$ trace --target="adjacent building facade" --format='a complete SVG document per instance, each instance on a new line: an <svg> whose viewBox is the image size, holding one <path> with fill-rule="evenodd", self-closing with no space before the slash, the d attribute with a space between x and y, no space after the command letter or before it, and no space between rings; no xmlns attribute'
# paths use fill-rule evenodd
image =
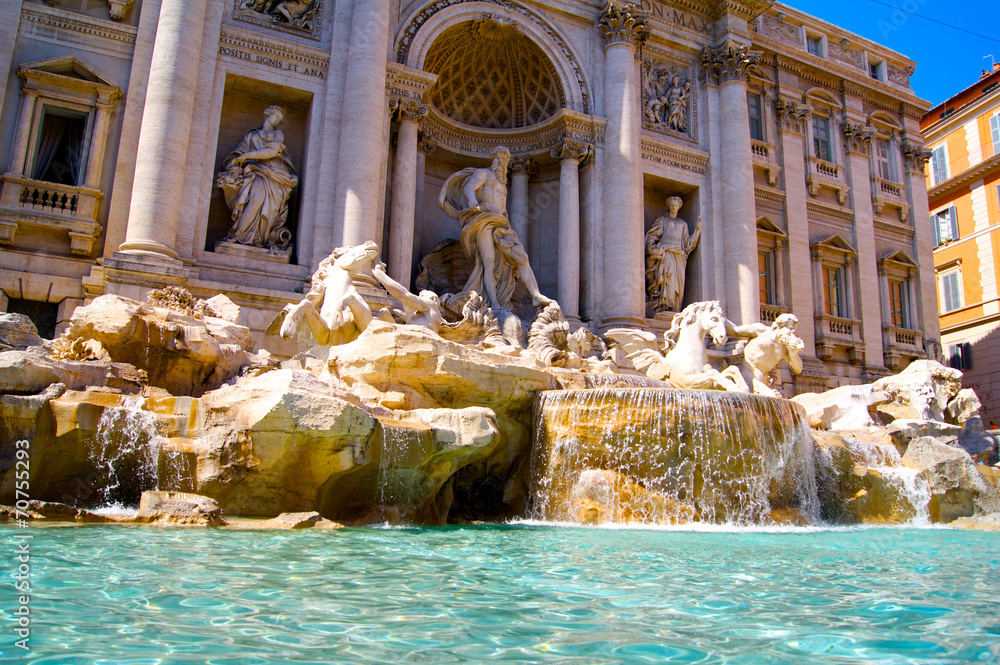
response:
<svg viewBox="0 0 1000 665"><path fill-rule="evenodd" d="M1000 420L1000 297L997 285L996 268L1000 260L1000 66L999 62L991 71L985 71L978 81L929 111L922 121L922 130L932 155L928 167L927 182L932 230L935 245L934 262L938 285L943 352L948 363L964 372L963 385L974 388L983 404L982 419L993 429Z"/></svg>
<svg viewBox="0 0 1000 665"><path fill-rule="evenodd" d="M458 235L458 225L438 207L438 191L451 172L485 164L498 144L511 149L508 212L545 294L558 299L568 319L598 330L624 325L663 330L672 313L648 307L646 234L676 195L684 201L678 215L698 237L686 260L682 304L717 298L734 322L771 321L785 311L798 315L807 369L790 384L796 393L872 380L936 349L939 332L920 120L928 108L908 86L914 65L908 58L772 0L719 0L622 2L501 0L10 0L0 5L0 70L8 72L0 95L0 164L6 165L0 196L0 308L27 312L52 333L64 326L75 307L105 292L140 298L151 288L179 284L201 298L224 292L243 308L242 322L262 335L283 305L297 300L315 267L337 246L375 240L393 278L414 288L424 258ZM279 243L235 238L224 173L251 129L281 148L294 174ZM261 121L274 105L283 108L279 135ZM271 337L267 345L280 353L292 349Z"/></svg>

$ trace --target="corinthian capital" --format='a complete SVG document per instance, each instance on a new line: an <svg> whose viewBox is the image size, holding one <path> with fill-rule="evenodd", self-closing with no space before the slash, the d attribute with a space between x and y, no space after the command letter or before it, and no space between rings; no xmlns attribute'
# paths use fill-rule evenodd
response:
<svg viewBox="0 0 1000 665"><path fill-rule="evenodd" d="M704 81L713 85L734 81L747 82L748 68L759 61L761 54L750 50L749 45L728 42L715 48L705 46L702 51L702 64Z"/></svg>
<svg viewBox="0 0 1000 665"><path fill-rule="evenodd" d="M861 123L852 123L846 120L841 126L842 133L846 150L867 156L870 153L871 143L877 132L874 128L865 125Z"/></svg>
<svg viewBox="0 0 1000 665"><path fill-rule="evenodd" d="M393 97L390 101L389 107L390 115L399 122L408 122L420 123L427 115L429 111L427 106L415 101L397 97Z"/></svg>
<svg viewBox="0 0 1000 665"><path fill-rule="evenodd" d="M923 175L925 166L927 162L931 157L931 152L924 149L923 146L912 142L908 139L902 141L901 148L904 162L907 172L916 175Z"/></svg>
<svg viewBox="0 0 1000 665"><path fill-rule="evenodd" d="M588 162L593 153L593 146L587 143L572 140L564 137L559 144L550 151L550 155L554 158L560 160L574 159L578 161L581 166Z"/></svg>
<svg viewBox="0 0 1000 665"><path fill-rule="evenodd" d="M620 6L614 0L610 0L598 18L597 24L602 36L605 48L615 43L626 43L636 47L645 41L649 33L647 26L649 12L641 10L631 4L624 4Z"/></svg>
<svg viewBox="0 0 1000 665"><path fill-rule="evenodd" d="M775 107L779 122L779 129L801 133L805 132L805 125L812 112L812 107L795 101L779 97L775 102Z"/></svg>
<svg viewBox="0 0 1000 665"><path fill-rule="evenodd" d="M523 172L529 177L534 176L538 171L538 167L535 161L528 156L512 157L512 159L509 166L512 173L518 173Z"/></svg>

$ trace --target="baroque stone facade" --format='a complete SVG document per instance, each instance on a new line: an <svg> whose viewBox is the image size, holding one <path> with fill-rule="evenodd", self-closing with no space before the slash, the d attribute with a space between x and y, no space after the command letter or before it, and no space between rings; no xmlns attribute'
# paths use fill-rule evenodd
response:
<svg viewBox="0 0 1000 665"><path fill-rule="evenodd" d="M570 324L601 332L623 324L660 332L670 325L672 311L698 300L719 300L733 322L773 321L783 313L798 316L805 371L794 379L797 392L873 380L934 348L939 335L919 119L928 106L908 88L914 64L903 56L787 7L760 0L609 2L522 3L514 0L147 0L103 4L81 0L11 0L0 5L0 65L8 74L0 99L0 308L51 318L60 330L76 307L108 292L142 300L149 289L181 285L199 298L224 293L242 307L242 322L263 337L270 321L288 304L300 301L310 276L335 247L375 241L392 281L412 290L423 258L459 236L460 225L437 206L441 186L457 169L488 166L498 145L510 150L507 212L544 295L558 300ZM648 279L665 270L647 270L646 238L674 196L681 199L674 216L700 237L670 284L681 300L647 310ZM282 241L258 241L261 234L238 233L218 175L225 172L279 196ZM283 114L257 131L244 159L226 161L273 106ZM373 276L359 274L356 286L366 299L390 301ZM281 179L251 177L264 161L281 165ZM881 285L880 274L901 282L894 301ZM293 345L273 337L267 345L292 352ZM280 228L242 219L245 228Z"/></svg>

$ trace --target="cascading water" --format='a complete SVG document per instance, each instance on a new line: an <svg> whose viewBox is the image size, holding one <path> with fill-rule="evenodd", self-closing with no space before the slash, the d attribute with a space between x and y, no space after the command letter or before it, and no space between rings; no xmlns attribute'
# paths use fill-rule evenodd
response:
<svg viewBox="0 0 1000 665"><path fill-rule="evenodd" d="M817 447L817 471L821 480L821 495L829 494L823 501L825 519L836 522L905 523L924 525L929 523L930 487L919 470L904 466L899 452L893 444L877 436L867 437L860 432L854 435L843 433L834 435L832 445L828 435L817 434L823 444Z"/></svg>
<svg viewBox="0 0 1000 665"><path fill-rule="evenodd" d="M143 491L160 489L161 480L172 475L183 475L177 467L183 462L179 454L162 450L162 440L158 433L155 414L143 409L145 399L137 397L124 399L120 406L113 406L105 408L97 423L91 455L99 474L97 481L97 507L136 506Z"/></svg>
<svg viewBox="0 0 1000 665"><path fill-rule="evenodd" d="M787 400L718 391L686 391L661 388L600 388L575 391L547 391L540 394L535 411L536 435L533 462L533 516L538 519L564 521L670 523L695 519L710 523L760 524L780 511L794 510L801 521L815 522L819 517L812 444L802 409Z"/></svg>

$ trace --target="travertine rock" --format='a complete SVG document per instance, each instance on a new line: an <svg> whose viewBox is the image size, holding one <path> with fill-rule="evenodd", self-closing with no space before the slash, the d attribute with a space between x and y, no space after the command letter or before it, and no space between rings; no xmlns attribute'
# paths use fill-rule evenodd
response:
<svg viewBox="0 0 1000 665"><path fill-rule="evenodd" d="M238 323L240 314L240 307L224 294L219 294L204 301L216 317L234 324Z"/></svg>
<svg viewBox="0 0 1000 665"><path fill-rule="evenodd" d="M817 487L822 516L825 521L843 524L898 524L907 522L917 515L913 499L918 490L912 470L905 468L890 438L878 430L834 433L814 430L813 437L817 447L816 468Z"/></svg>
<svg viewBox="0 0 1000 665"><path fill-rule="evenodd" d="M872 409L886 401L889 397L869 384L859 386L844 386L822 393L805 393L795 396L791 400L804 407L807 413L810 427L815 429L834 430L857 430L877 425L871 414Z"/></svg>
<svg viewBox="0 0 1000 665"><path fill-rule="evenodd" d="M974 390L970 388L962 388L948 404L946 411L948 421L959 425L963 425L971 418L977 415L982 406L980 401Z"/></svg>
<svg viewBox="0 0 1000 665"><path fill-rule="evenodd" d="M262 528L289 529L300 529L311 528L323 519L321 515L313 510L309 512L295 513L283 513L259 525Z"/></svg>
<svg viewBox="0 0 1000 665"><path fill-rule="evenodd" d="M103 295L90 304L76 309L64 336L71 340L81 338L99 340L114 362L124 362L145 369L150 385L165 389L176 395L200 395L206 390L219 385L237 374L241 367L250 364L266 364L266 359L254 353L255 343L248 328L214 317L195 318L163 307L155 307L115 295Z"/></svg>
<svg viewBox="0 0 1000 665"><path fill-rule="evenodd" d="M917 360L912 363L901 373L883 378L871 384L873 389L885 393L888 401L878 405L878 411L894 419L900 418L945 421L945 412L950 402L961 390L961 372L931 360Z"/></svg>
<svg viewBox="0 0 1000 665"><path fill-rule="evenodd" d="M0 350L6 350L10 349L23 350L29 347L42 345L44 340L39 336L35 325L27 316L15 313L0 313Z"/></svg>
<svg viewBox="0 0 1000 665"><path fill-rule="evenodd" d="M184 525L225 526L226 522L217 502L211 498L191 493L148 491L142 494L138 513L136 517L137 522Z"/></svg>
<svg viewBox="0 0 1000 665"><path fill-rule="evenodd" d="M967 517L961 517L954 520L950 525L954 527L976 530L993 531L1000 531L1000 511L986 515Z"/></svg>
<svg viewBox="0 0 1000 665"><path fill-rule="evenodd" d="M13 350L0 353L0 394L33 394L42 392L54 383L61 383L74 390L82 390L90 386L100 386L128 392L138 392L145 382L145 374L131 365L119 362L58 360L48 356L42 347L33 347L27 350Z"/></svg>
<svg viewBox="0 0 1000 665"><path fill-rule="evenodd" d="M646 489L622 474L610 470L589 469L581 472L578 482L573 489L571 498L572 504L571 510L575 512L575 522L587 524L639 522L661 524L683 524L693 521L697 516L693 508L677 500Z"/></svg>
<svg viewBox="0 0 1000 665"><path fill-rule="evenodd" d="M901 419L893 420L886 428L887 433L892 437L893 442L900 451L905 451L905 447L911 440L924 437L931 437L945 442L954 441L963 429L959 426L933 420Z"/></svg>
<svg viewBox="0 0 1000 665"><path fill-rule="evenodd" d="M911 441L903 458L903 463L911 468L920 469L930 484L932 496L929 508L932 521L948 523L959 517L987 514L1000 511L1000 495L979 471L970 456L963 449L949 446L930 438L922 438Z"/></svg>

